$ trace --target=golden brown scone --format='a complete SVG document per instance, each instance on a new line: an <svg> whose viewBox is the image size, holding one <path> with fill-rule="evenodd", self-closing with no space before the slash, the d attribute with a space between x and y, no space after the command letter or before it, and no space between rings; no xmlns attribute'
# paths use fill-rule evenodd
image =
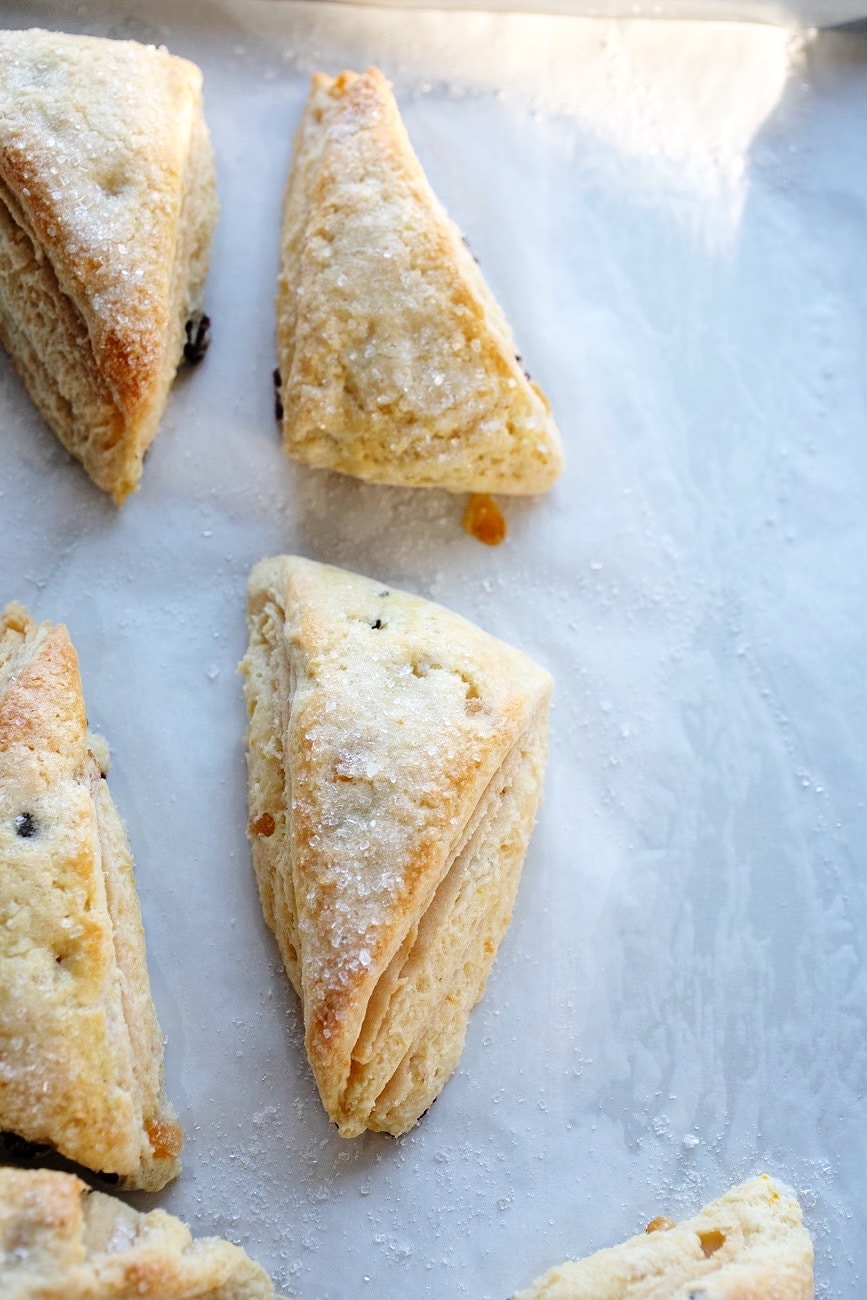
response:
<svg viewBox="0 0 867 1300"><path fill-rule="evenodd" d="M154 438L185 343L185 325L199 313L216 206L213 160L201 103L201 73L196 66L159 49L130 42L33 30L0 32L0 334L35 403L68 451L81 462L92 479L119 503L138 486L145 451Z"/></svg>
<svg viewBox="0 0 867 1300"><path fill-rule="evenodd" d="M8 605L0 620L0 1129L35 1143L47 1143L68 1158L98 1172L119 1175L124 1186L157 1190L178 1173L182 1131L164 1090L162 1040L150 991L141 918L128 842L105 779L107 748L103 739L88 734L77 658L65 627L35 623L20 605Z"/></svg>
<svg viewBox="0 0 867 1300"><path fill-rule="evenodd" d="M249 832L263 909L303 1006L308 1057L326 1110L346 1138L370 1129L399 1134L412 1127L441 1090L460 1058L470 1011L481 996L499 943L507 929L527 845L541 795L551 678L530 659L438 605L345 571L291 556L262 560L252 571L248 590L249 648L242 665L248 711Z"/></svg>
<svg viewBox="0 0 867 1300"><path fill-rule="evenodd" d="M562 446L546 396L524 372L510 328L460 233L435 196L413 151L387 80L375 67L360 75L347 71L334 78L316 73L298 136L285 199L281 268L277 300L277 336L285 451L304 461L378 483L524 495L548 490L562 471Z"/></svg>
<svg viewBox="0 0 867 1300"><path fill-rule="evenodd" d="M79 1179L66 1173L0 1168L0 1292L6 1300L125 1300L142 1296L147 1300L273 1300L274 1289L265 1272L238 1247L216 1237L193 1240L185 1223L159 1209L141 1214L115 1198L87 1188Z"/></svg>
<svg viewBox="0 0 867 1300"><path fill-rule="evenodd" d="M769 1176L762 1175L732 1189L702 1209L697 1216L676 1226L668 1220L653 1220L645 1232L616 1247L604 1249L583 1260L552 1269L513 1300L813 1300L813 1246L796 1199L779 1188Z"/></svg>

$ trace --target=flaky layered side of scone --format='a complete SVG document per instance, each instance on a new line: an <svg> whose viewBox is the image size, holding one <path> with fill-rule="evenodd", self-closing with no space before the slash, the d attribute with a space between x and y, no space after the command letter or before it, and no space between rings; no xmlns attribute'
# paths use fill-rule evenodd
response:
<svg viewBox="0 0 867 1300"><path fill-rule="evenodd" d="M200 69L157 48L130 42L33 30L0 32L0 336L33 400L68 451L80 461L92 479L119 503L138 486L144 454L155 436L184 347L186 324L199 313L216 210L213 158L202 109Z"/></svg>
<svg viewBox="0 0 867 1300"><path fill-rule="evenodd" d="M602 1250L581 1261L571 1261L549 1271L513 1300L813 1300L813 1245L803 1222L799 1202L765 1174L735 1187L705 1207L693 1218L676 1225L667 1220L654 1220L643 1233L618 1246Z"/></svg>
<svg viewBox="0 0 867 1300"><path fill-rule="evenodd" d="M480 996L509 919L542 788L551 679L535 662L442 607L353 574L296 557L260 561L251 575L248 594L249 646L242 667L249 718L248 745L250 837L263 909L303 1006L308 1057L327 1112L347 1138L371 1129L400 1134L412 1126L438 1094L460 1058L470 1010Z"/></svg>
<svg viewBox="0 0 867 1300"><path fill-rule="evenodd" d="M78 660L65 627L35 623L21 606L9 605L0 619L0 1129L35 1143L47 1143L68 1158L98 1172L119 1175L124 1186L157 1190L178 1173L182 1133L163 1084L163 1045L149 986L142 922L128 843L106 781L107 748L101 738L88 735Z"/></svg>
<svg viewBox="0 0 867 1300"><path fill-rule="evenodd" d="M193 1239L185 1223L159 1209L141 1214L115 1198L87 1188L78 1178L64 1173L1 1168L0 1173L0 1291L6 1300L124 1300L139 1296L147 1300L273 1300L274 1289L264 1270L238 1247L218 1237Z"/></svg>
<svg viewBox="0 0 867 1300"><path fill-rule="evenodd" d="M298 135L285 200L277 310L277 338L285 451L304 461L378 483L512 494L535 494L549 489L562 470L562 445L545 395L524 371L511 330L460 233L435 196L412 149L387 80L372 67L362 75L345 71L335 78L316 73Z"/></svg>

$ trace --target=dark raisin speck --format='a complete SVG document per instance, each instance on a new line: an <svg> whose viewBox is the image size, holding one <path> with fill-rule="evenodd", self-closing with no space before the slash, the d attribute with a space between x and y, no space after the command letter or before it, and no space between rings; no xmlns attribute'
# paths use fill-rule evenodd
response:
<svg viewBox="0 0 867 1300"><path fill-rule="evenodd" d="M37 831L37 824L35 818L28 812L19 814L15 817L14 822L15 830L17 835L22 838L30 838L36 835Z"/></svg>
<svg viewBox="0 0 867 1300"><path fill-rule="evenodd" d="M479 259L475 254L466 235L462 234L461 236L462 240L473 259L476 264L480 265Z"/></svg>
<svg viewBox="0 0 867 1300"><path fill-rule="evenodd" d="M183 351L183 355L186 362L191 365L199 365L210 345L211 337L210 331L211 323L210 318L205 314L189 319L185 325L186 340Z"/></svg>
<svg viewBox="0 0 867 1300"><path fill-rule="evenodd" d="M516 353L515 358L516 362L522 369L526 379L532 383L532 377L529 371L524 367L523 360L523 355Z"/></svg>
<svg viewBox="0 0 867 1300"><path fill-rule="evenodd" d="M381 619L377 618L371 626L372 630L377 630L382 629L384 625Z"/></svg>
<svg viewBox="0 0 867 1300"><path fill-rule="evenodd" d="M390 594L389 590L382 590L379 594L380 598L384 598L389 596Z"/></svg>
<svg viewBox="0 0 867 1300"><path fill-rule="evenodd" d="M279 422L283 420L284 409L281 396L282 381L279 368L274 368L272 375L274 394L274 403L275 419Z"/></svg>

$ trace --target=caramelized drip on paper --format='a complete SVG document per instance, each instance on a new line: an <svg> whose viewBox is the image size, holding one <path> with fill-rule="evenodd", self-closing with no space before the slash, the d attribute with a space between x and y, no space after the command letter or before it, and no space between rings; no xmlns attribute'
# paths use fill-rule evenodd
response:
<svg viewBox="0 0 867 1300"><path fill-rule="evenodd" d="M667 1231L676 1227L676 1222L667 1217L661 1216L655 1218L649 1222L645 1229L646 1234L652 1233L656 1231Z"/></svg>
<svg viewBox="0 0 867 1300"><path fill-rule="evenodd" d="M463 519L463 526L466 532L486 545L495 546L501 544L507 533L506 521L496 501L489 494L473 494L469 498Z"/></svg>
<svg viewBox="0 0 867 1300"><path fill-rule="evenodd" d="M160 1159L173 1158L179 1155L183 1144L182 1132L179 1125L163 1121L146 1121L145 1129L153 1151L154 1159Z"/></svg>

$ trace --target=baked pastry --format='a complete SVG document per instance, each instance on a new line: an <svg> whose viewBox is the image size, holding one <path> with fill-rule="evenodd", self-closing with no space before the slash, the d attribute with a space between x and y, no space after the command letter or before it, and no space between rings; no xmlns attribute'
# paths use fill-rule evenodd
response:
<svg viewBox="0 0 867 1300"><path fill-rule="evenodd" d="M74 1175L45 1170L37 1171L4 1168L0 1170L0 1292L8 1300L129 1300L130 1296L165 1300L273 1300L275 1290L264 1271L241 1248L215 1237L193 1240L185 1223L161 1210L141 1214L116 1198L91 1190Z"/></svg>
<svg viewBox="0 0 867 1300"><path fill-rule="evenodd" d="M654 1219L643 1233L614 1248L601 1250L582 1261L567 1263L548 1272L513 1300L813 1300L813 1249L797 1200L779 1187L765 1174L732 1188L719 1199L705 1206L695 1217L677 1225L666 1219Z"/></svg>
<svg viewBox="0 0 867 1300"><path fill-rule="evenodd" d="M35 623L20 605L9 605L0 619L0 1129L36 1144L48 1143L67 1158L98 1172L119 1175L123 1186L156 1190L177 1174L183 1134L163 1088L163 1042L150 993L141 918L128 842L105 779L108 757L104 740L88 734L77 658L65 627Z"/></svg>
<svg viewBox="0 0 867 1300"><path fill-rule="evenodd" d="M154 438L186 340L195 358L201 299L216 208L213 160L201 103L201 73L197 67L162 50L132 42L33 30L0 32L0 336L32 398L67 450L82 463L90 477L119 503L138 486L145 451Z"/></svg>
<svg viewBox="0 0 867 1300"><path fill-rule="evenodd" d="M435 196L410 144L387 80L375 67L360 75L345 71L335 78L316 73L297 139L285 200L277 310L277 337L285 451L301 460L378 483L524 495L548 490L562 471L562 446L546 397L525 372L507 322L460 233Z"/></svg>
<svg viewBox="0 0 867 1300"><path fill-rule="evenodd" d="M481 996L494 956L508 925L525 852L541 795L551 678L533 661L440 606L351 573L296 557L276 557L256 564L248 584L249 648L242 664L248 713L249 829L262 906L304 1010L306 1051L326 1110L346 1138L370 1129L399 1134L410 1129L439 1093L460 1058L470 1011Z"/></svg>

